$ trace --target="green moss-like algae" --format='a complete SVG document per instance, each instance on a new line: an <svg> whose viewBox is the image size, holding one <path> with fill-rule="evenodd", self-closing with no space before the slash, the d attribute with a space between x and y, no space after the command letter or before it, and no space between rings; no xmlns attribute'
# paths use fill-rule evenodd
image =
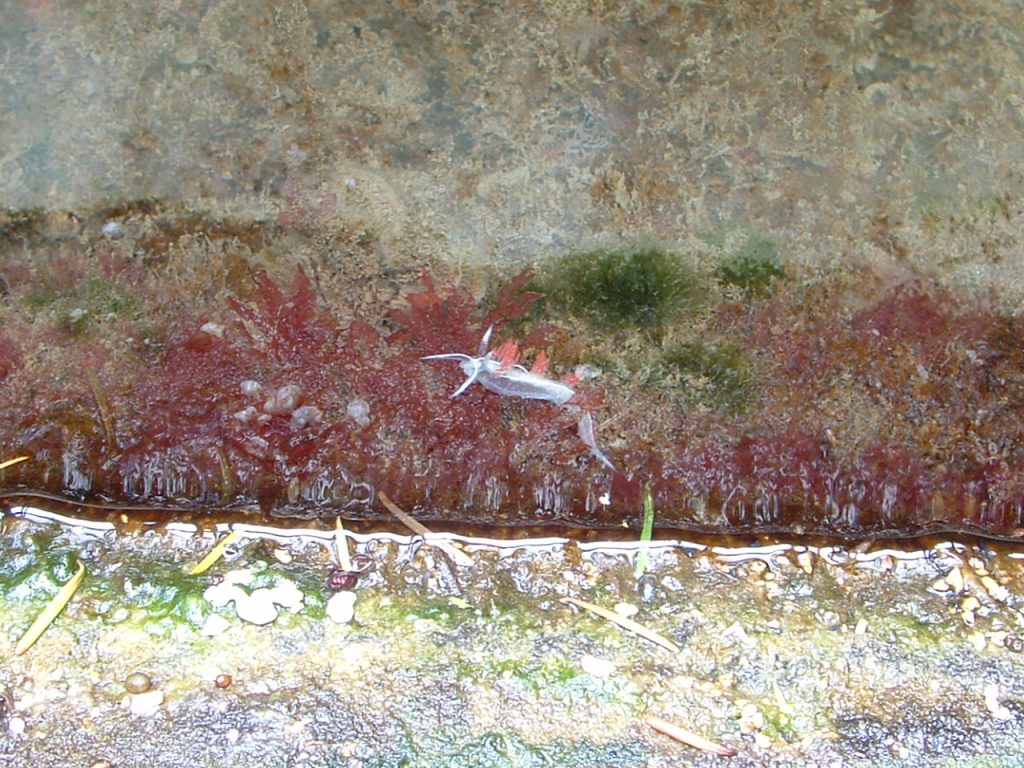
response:
<svg viewBox="0 0 1024 768"><path fill-rule="evenodd" d="M695 340L667 347L652 365L647 380L648 385L672 393L684 407L689 408L700 405L711 410L740 411L749 403L756 390L756 379L751 364L737 346L728 340Z"/></svg>
<svg viewBox="0 0 1024 768"><path fill-rule="evenodd" d="M652 247L601 249L574 253L549 265L538 278L537 284L555 308L583 319L595 327L610 331L633 328L647 328L662 325L678 314L697 305L705 294L705 287L693 268L679 256L663 249Z"/></svg>
<svg viewBox="0 0 1024 768"><path fill-rule="evenodd" d="M773 281L784 278L786 274L779 261L780 247L776 240L763 234L755 233L748 236L742 245L731 252L719 263L717 274L720 283L738 288L748 296L766 296L771 290Z"/></svg>

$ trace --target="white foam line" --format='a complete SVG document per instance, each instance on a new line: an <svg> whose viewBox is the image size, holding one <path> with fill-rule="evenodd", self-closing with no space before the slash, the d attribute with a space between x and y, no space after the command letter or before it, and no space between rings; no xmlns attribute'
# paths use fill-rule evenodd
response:
<svg viewBox="0 0 1024 768"><path fill-rule="evenodd" d="M869 562L887 557L897 560L920 560L927 556L931 550L923 550L904 551L893 549L882 549L877 551L867 552L850 552L849 557L856 562Z"/></svg>
<svg viewBox="0 0 1024 768"><path fill-rule="evenodd" d="M533 548L562 546L572 543L570 539L562 537L548 537L528 539L497 539L481 537L472 537L446 532L435 532L428 536L420 536L416 534L397 534L388 532L360 533L346 530L341 533L347 538L360 543L383 541L390 541L400 545L408 546L419 539L428 543L447 542L457 542L467 546L494 549L511 549L525 547ZM233 530L238 532L240 536L254 538L265 538L281 541L296 538L314 539L326 543L334 542L338 531L315 528L291 528L285 529L268 526L240 523L238 524L225 524L224 530Z"/></svg>
<svg viewBox="0 0 1024 768"><path fill-rule="evenodd" d="M717 546L711 548L711 553L728 562L735 562L758 559L771 564L777 556L793 551L795 546L788 544L774 544L772 545L732 548Z"/></svg>
<svg viewBox="0 0 1024 768"><path fill-rule="evenodd" d="M96 533L105 533L115 530L115 524L105 521L84 520L29 506L11 506L10 511L11 516L22 517L37 522L56 522L67 527L74 528Z"/></svg>
<svg viewBox="0 0 1024 768"><path fill-rule="evenodd" d="M707 546L684 540L652 540L642 543L638 541L612 541L576 542L576 547L585 552L597 551L620 552L634 552L645 546L649 550L661 550L682 549L690 553L695 553L709 550Z"/></svg>
<svg viewBox="0 0 1024 768"><path fill-rule="evenodd" d="M401 546L409 546L418 540L430 543L459 543L468 548L485 550L552 549L573 545L584 552L636 552L642 545L651 550L681 549L690 554L708 552L728 562L755 559L769 561L784 553L810 552L830 562L872 562L888 556L896 560L920 560L940 550L966 551L968 547L958 542L939 542L933 548L908 551L890 548L863 553L834 546L819 547L785 543L732 548L720 546L711 547L682 539L654 540L644 543L637 541L602 541L578 542L568 538L555 536L524 539L504 539L468 536L450 532L435 532L425 538L415 534L400 534L387 532L361 533L345 530L340 534L357 543L389 541ZM216 523L202 535L215 537L236 530L241 537L269 539L281 543L296 539L314 540L328 546L336 540L338 531L313 527L285 528L247 523ZM91 534L103 535L117 529L115 523L76 518L32 506L10 506L9 515L43 523L55 523ZM163 526L170 534L182 536L196 535L201 529L195 523L169 522ZM1024 559L1024 552L1011 552L1006 555L1011 559Z"/></svg>

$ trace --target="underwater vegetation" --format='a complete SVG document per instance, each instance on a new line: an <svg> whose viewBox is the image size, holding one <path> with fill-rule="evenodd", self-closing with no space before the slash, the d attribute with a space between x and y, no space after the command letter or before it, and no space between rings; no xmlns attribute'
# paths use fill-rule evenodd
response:
<svg viewBox="0 0 1024 768"><path fill-rule="evenodd" d="M570 257L564 272L517 275L483 301L458 284L425 273L379 317L358 318L326 300L317 276L302 268L261 269L234 252L209 258L195 271L131 258L110 247L55 259L0 261L8 294L0 340L0 452L31 459L0 470L4 496L43 491L71 501L144 505L205 512L232 510L262 518L380 518L379 492L425 520L513 525L558 524L615 528L640 525L646 486L661 526L708 531L795 531L859 537L957 530L1021 536L1024 501L1024 356L1021 320L960 302L923 281L876 287L836 311L817 312L825 295L787 282L752 301L723 300L707 310L702 334L669 336L653 347L636 377L582 378L570 403L521 399L473 386L452 397L467 378L460 366L421 358L457 352L472 356L489 327L495 351L515 340L526 361L551 358L553 382L585 362L589 336L574 336L578 324L548 307L545 326L530 325L539 287L552 291L552 308L568 300L575 273L588 301L575 309L588 325L613 307L617 323L663 323L688 302L708 300L685 267L664 251L600 252L589 267ZM66 313L81 308L92 321L70 328ZM611 291L609 279L631 274L623 291ZM39 299L42 269L50 293ZM649 281L668 274L665 287Z"/></svg>
<svg viewBox="0 0 1024 768"><path fill-rule="evenodd" d="M685 312L700 302L705 291L693 268L678 255L654 246L635 248L603 249L573 253L552 263L537 282L548 301L559 310L572 314L603 330L613 330L625 328L648 328L662 325L672 317Z"/></svg>
<svg viewBox="0 0 1024 768"><path fill-rule="evenodd" d="M675 392L681 403L688 408L699 406L714 410L738 411L747 406L755 394L756 384L752 365L736 344L727 339L698 339L670 345L656 358L648 375L650 385Z"/></svg>
<svg viewBox="0 0 1024 768"><path fill-rule="evenodd" d="M754 233L747 236L743 244L726 255L718 265L717 274L718 279L722 284L739 288L746 296L764 296L770 292L773 281L785 278L786 274L779 261L780 247L774 239L760 233Z"/></svg>

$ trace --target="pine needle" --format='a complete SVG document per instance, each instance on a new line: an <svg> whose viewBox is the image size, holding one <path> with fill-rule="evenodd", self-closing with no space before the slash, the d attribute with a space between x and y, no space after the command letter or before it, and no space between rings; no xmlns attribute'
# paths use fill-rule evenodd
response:
<svg viewBox="0 0 1024 768"><path fill-rule="evenodd" d="M16 645L14 651L15 655L21 655L28 651L60 613L80 586L85 574L85 566L80 560L77 565L77 571L68 581L64 583L48 604L22 636Z"/></svg>
<svg viewBox="0 0 1024 768"><path fill-rule="evenodd" d="M381 491L378 496L385 508L411 530L416 533L424 537L432 535L432 531L396 505L385 493Z"/></svg>
<svg viewBox="0 0 1024 768"><path fill-rule="evenodd" d="M0 470L5 469L9 467L17 464L27 460L31 457L27 456L20 456L18 457L0 462Z"/></svg>
<svg viewBox="0 0 1024 768"><path fill-rule="evenodd" d="M716 743L690 731L684 729L660 718L650 716L646 718L646 723L659 732L699 750L711 753L721 757L732 757L737 755L737 751L731 747Z"/></svg>
<svg viewBox="0 0 1024 768"><path fill-rule="evenodd" d="M207 570L222 557L228 546L240 538L240 530L232 530L214 546L208 554L194 567L189 571L189 575L198 575L203 573Z"/></svg>
<svg viewBox="0 0 1024 768"><path fill-rule="evenodd" d="M654 511L653 497L649 486L645 486L644 490L643 507L644 516L643 525L636 557L634 573L638 579L645 574L648 569L649 551L649 545L653 533Z"/></svg>
<svg viewBox="0 0 1024 768"><path fill-rule="evenodd" d="M677 645L660 634L632 620L599 605L575 598L569 597L563 597L561 602L582 608L610 621L625 629L638 635L674 653L679 653L680 649Z"/></svg>
<svg viewBox="0 0 1024 768"><path fill-rule="evenodd" d="M353 571L348 545L348 541L342 521L340 517L336 517L336 528L334 540L339 566L342 571L349 572Z"/></svg>
<svg viewBox="0 0 1024 768"><path fill-rule="evenodd" d="M377 495L383 505L390 512L412 531L422 536L427 544L444 552L459 566L466 567L473 565L472 559L451 542L433 540L434 536L432 531L396 505L384 492L379 491Z"/></svg>

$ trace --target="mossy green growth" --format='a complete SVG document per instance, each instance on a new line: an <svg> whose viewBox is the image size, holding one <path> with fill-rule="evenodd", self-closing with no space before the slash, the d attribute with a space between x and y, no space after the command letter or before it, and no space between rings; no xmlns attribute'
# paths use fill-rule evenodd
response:
<svg viewBox="0 0 1024 768"><path fill-rule="evenodd" d="M655 247L642 247L577 252L551 264L538 277L536 285L546 296L551 305L607 331L631 328L647 328L663 325L674 316L696 306L706 293L706 288L693 269L680 256Z"/></svg>
<svg viewBox="0 0 1024 768"><path fill-rule="evenodd" d="M740 349L729 340L695 340L667 347L655 363L647 380L648 385L674 392L686 408L701 405L711 410L740 411L748 405L756 390L756 379L750 363Z"/></svg>
<svg viewBox="0 0 1024 768"><path fill-rule="evenodd" d="M31 288L23 300L30 313L35 314L45 311L51 312L62 321L71 333L82 332L89 324L123 316L134 316L140 313L140 305L138 300L123 287L103 278L90 278L69 289L58 290L41 283Z"/></svg>
<svg viewBox="0 0 1024 768"><path fill-rule="evenodd" d="M499 658L491 659L478 668L486 679L497 680L505 676L514 677L526 686L535 691L545 690L568 682L577 677L580 672L566 659L556 656L549 658Z"/></svg>
<svg viewBox="0 0 1024 768"><path fill-rule="evenodd" d="M777 241L765 235L755 233L748 236L741 246L727 255L720 263L717 272L718 278L721 283L739 288L748 296L763 296L770 292L774 280L784 278L786 274L779 261L780 248Z"/></svg>

